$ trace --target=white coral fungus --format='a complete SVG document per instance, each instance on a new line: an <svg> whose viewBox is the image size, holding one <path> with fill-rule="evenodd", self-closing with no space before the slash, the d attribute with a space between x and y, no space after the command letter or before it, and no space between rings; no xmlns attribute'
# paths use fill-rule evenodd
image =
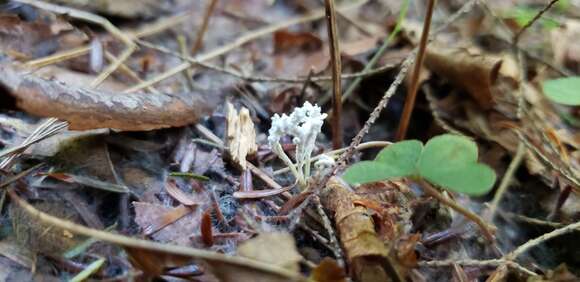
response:
<svg viewBox="0 0 580 282"><path fill-rule="evenodd" d="M269 131L268 141L272 150L290 169L302 186L306 185L306 180L310 173L311 154L314 149L317 135L321 132L321 128L327 115L322 113L319 106L310 104L309 102L305 102L303 106L294 110L289 116L285 114L280 115L276 114L272 117L272 126ZM295 165L285 153L279 141L284 135L289 135L293 137L292 141L296 146L296 163Z"/></svg>

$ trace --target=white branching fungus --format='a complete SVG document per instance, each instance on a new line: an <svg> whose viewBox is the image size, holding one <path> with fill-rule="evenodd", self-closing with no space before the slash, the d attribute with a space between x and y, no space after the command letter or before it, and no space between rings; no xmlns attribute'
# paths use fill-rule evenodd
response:
<svg viewBox="0 0 580 282"><path fill-rule="evenodd" d="M310 104L309 102L305 102L303 106L294 110L289 116L285 114L280 115L276 114L272 117L272 126L269 131L268 141L273 152L287 165L298 181L301 186L306 185L306 179L310 176L311 154L314 149L317 135L321 132L321 128L327 115L322 113L319 106ZM296 147L296 164L294 164L284 151L279 141L285 135L292 136L292 140Z"/></svg>

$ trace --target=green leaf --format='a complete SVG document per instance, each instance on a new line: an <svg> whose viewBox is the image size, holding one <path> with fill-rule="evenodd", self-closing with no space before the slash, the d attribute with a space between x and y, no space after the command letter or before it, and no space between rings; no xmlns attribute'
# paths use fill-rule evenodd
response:
<svg viewBox="0 0 580 282"><path fill-rule="evenodd" d="M456 168L462 166L467 163L477 163L478 153L477 145L472 141L465 137L449 134L443 134L435 137L429 140L425 146L424 150L418 165L419 169L424 168L434 167L434 168L443 166L447 167Z"/></svg>
<svg viewBox="0 0 580 282"><path fill-rule="evenodd" d="M361 184L389 179L392 178L409 176L415 174L417 161L420 157L423 146L421 142L416 140L407 140L390 145L379 152L374 161L362 161L350 167L342 177L350 184Z"/></svg>
<svg viewBox="0 0 580 282"><path fill-rule="evenodd" d="M416 165L421 155L423 148L423 144L417 140L407 140L392 144L385 148L376 156L375 161L391 166L395 166L400 171L399 176L405 176L413 174L416 169Z"/></svg>
<svg viewBox="0 0 580 282"><path fill-rule="evenodd" d="M574 77L561 78L552 80L548 80L543 83L543 90L547 97L551 100L557 103L572 106L576 106L580 105L580 77L576 76Z"/></svg>
<svg viewBox="0 0 580 282"><path fill-rule="evenodd" d="M448 169L444 168L440 169L433 169L425 171L426 172L420 176L437 185L453 191L463 193L474 196L478 196L486 194L493 186L496 180L495 172L489 167L487 165L475 163L476 164L470 164L460 168L454 169Z"/></svg>
<svg viewBox="0 0 580 282"><path fill-rule="evenodd" d="M477 163L478 153L477 145L472 141L465 137L449 134L445 134L433 138L426 144L417 166L420 176L437 185L454 191L472 195L481 195L486 193L492 188L496 178L494 171L486 165Z"/></svg>
<svg viewBox="0 0 580 282"><path fill-rule="evenodd" d="M394 165L388 165L380 162L374 161L362 161L353 165L347 169L342 178L348 183L352 185L362 184L384 180L391 178L408 176L406 174L402 174L402 170Z"/></svg>

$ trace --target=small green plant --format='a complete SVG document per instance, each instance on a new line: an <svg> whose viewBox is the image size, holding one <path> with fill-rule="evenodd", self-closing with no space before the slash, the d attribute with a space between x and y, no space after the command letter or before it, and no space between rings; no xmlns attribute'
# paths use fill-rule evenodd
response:
<svg viewBox="0 0 580 282"><path fill-rule="evenodd" d="M457 135L445 134L431 138L424 147L420 141L414 140L408 140L392 144L381 151L373 161L362 161L355 164L346 171L343 177L350 184L359 184L404 177L421 178L446 189L471 195L482 195L486 193L492 188L496 178L494 171L486 165L478 163L478 152L477 145L467 138Z"/></svg>
<svg viewBox="0 0 580 282"><path fill-rule="evenodd" d="M548 80L543 83L543 90L546 96L551 100L555 102L560 104L572 106L576 106L580 105L580 79L579 75L574 77L570 77Z"/></svg>

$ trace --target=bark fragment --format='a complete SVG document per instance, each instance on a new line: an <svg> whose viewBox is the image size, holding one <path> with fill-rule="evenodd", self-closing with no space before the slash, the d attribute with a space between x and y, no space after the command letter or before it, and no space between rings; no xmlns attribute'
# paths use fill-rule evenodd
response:
<svg viewBox="0 0 580 282"><path fill-rule="evenodd" d="M202 93L196 92L179 95L144 93L119 93L98 90L66 84L60 81L42 78L28 72L10 64L0 64L0 85L7 89L9 94L15 98L17 107L31 114L44 117L55 117L70 122L69 128L75 130L83 130L99 128L112 128L125 131L138 131L181 126L194 123L202 116L209 114L218 102L219 98L219 93Z"/></svg>

